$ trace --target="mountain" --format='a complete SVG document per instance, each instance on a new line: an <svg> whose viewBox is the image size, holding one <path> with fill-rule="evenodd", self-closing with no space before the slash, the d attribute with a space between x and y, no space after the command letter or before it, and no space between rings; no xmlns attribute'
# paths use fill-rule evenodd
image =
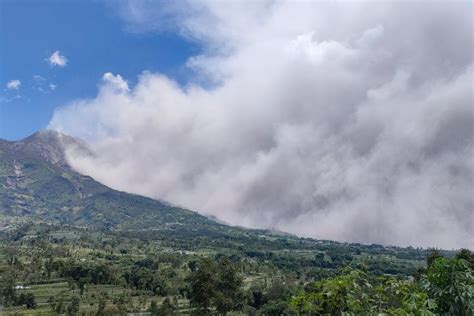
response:
<svg viewBox="0 0 474 316"><path fill-rule="evenodd" d="M53 227L66 233L81 229L143 240L155 240L173 249L194 249L198 248L241 249L250 246L254 249L280 249L293 246L301 248L313 247L317 241L303 239L279 232L230 226L194 212L153 199L112 189L96 181L92 177L80 174L70 167L65 157L65 148L72 146L79 150L92 154L81 140L51 130L44 130L18 141L9 141L0 139L0 232L11 233L31 229L31 223L35 227Z"/></svg>
<svg viewBox="0 0 474 316"><path fill-rule="evenodd" d="M193 229L223 226L207 218L196 213L145 197L114 190L97 182L92 178L78 173L71 169L65 158L64 147L73 145L84 151L88 150L84 143L72 137L53 131L45 130L18 141L0 140L0 226L5 227L32 220L49 223L66 224L85 227L131 230L137 229L172 230L178 226L187 225Z"/></svg>
<svg viewBox="0 0 474 316"><path fill-rule="evenodd" d="M22 231L22 227L41 226L54 227L65 232L80 229L126 237L158 241L174 249L239 249L239 251L265 251L283 249L297 249L318 250L338 248L342 253L365 249L364 251L390 254L401 253L399 248L376 245L367 246L302 238L276 231L252 229L230 226L194 212L153 199L112 189L96 181L92 177L80 174L70 167L65 157L65 147L73 146L77 149L92 154L81 140L54 131L44 130L18 141L9 141L0 139L0 232ZM409 256L421 257L424 253L405 248Z"/></svg>
<svg viewBox="0 0 474 316"><path fill-rule="evenodd" d="M303 238L279 232L230 226L194 212L153 199L112 189L96 181L91 177L80 174L70 167L64 153L65 146L73 146L80 150L91 153L82 141L53 131L41 131L19 141L0 140L0 253L14 247L19 254L25 251L24 245L29 245L28 251L41 251L41 257L55 249L61 258L82 260L85 253L94 253L95 259L90 260L100 262L107 260L108 264L118 266L128 272L130 262L113 259L126 253L134 253L137 259L165 253L174 253L178 257L182 255L191 256L186 260L194 260L202 256L212 256L227 255L237 261L253 262L259 266L267 266L272 275L276 268L291 274L308 275L315 277L333 275L337 269L350 264L355 266L367 265L369 270L381 273L409 275L422 265L427 251L418 249L342 243ZM0 281L2 268L7 265L0 255ZM112 251L109 247L121 249ZM29 257L24 254L18 257Z"/></svg>

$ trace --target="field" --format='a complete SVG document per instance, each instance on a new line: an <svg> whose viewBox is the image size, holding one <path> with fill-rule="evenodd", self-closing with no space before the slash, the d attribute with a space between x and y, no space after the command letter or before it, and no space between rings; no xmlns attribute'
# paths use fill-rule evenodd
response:
<svg viewBox="0 0 474 316"><path fill-rule="evenodd" d="M199 311L195 293L197 286L212 285L198 283L216 277L212 286L223 286L223 290L234 287L233 305L225 312L229 315L255 314L270 315L298 313L294 303L304 292L341 278L340 283L349 275L367 278L364 282L395 282L399 285L426 272L426 258L432 251L420 249L339 243L298 238L290 235L266 235L249 243L247 239L238 234L221 241L203 236L198 240L177 234L171 238L145 233L140 237L135 233L116 231L95 230L37 223L28 223L16 229L5 231L0 234L0 273L4 308L1 312L5 315L51 315L55 314L86 315L119 315L129 313L139 313L156 315L177 314L195 314ZM219 303L209 303L205 313L216 313ZM199 279L199 273L207 269L210 273L206 280ZM454 257L454 251L437 252L439 256ZM233 276L231 280L226 280L227 275Z"/></svg>

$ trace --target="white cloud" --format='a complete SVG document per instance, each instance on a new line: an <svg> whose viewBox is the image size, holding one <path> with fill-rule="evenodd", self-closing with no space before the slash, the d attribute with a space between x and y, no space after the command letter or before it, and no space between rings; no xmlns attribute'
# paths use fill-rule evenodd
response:
<svg viewBox="0 0 474 316"><path fill-rule="evenodd" d="M122 91L123 92L128 92L129 88L127 83L118 73L115 77L112 73L108 72L103 75L103 82L110 87L115 91L118 92Z"/></svg>
<svg viewBox="0 0 474 316"><path fill-rule="evenodd" d="M6 85L7 89L14 90L19 90L19 89L21 85L21 81L19 80L13 80L9 81Z"/></svg>
<svg viewBox="0 0 474 316"><path fill-rule="evenodd" d="M45 81L45 78L43 76L36 74L34 75L33 76L33 80L37 82L37 83L41 83Z"/></svg>
<svg viewBox="0 0 474 316"><path fill-rule="evenodd" d="M214 2L189 2L192 14L179 14L174 20L180 33L205 45L203 55L193 57L188 63L200 75L220 84L209 90L193 84L183 88L163 75L144 72L131 90L120 75L105 74L96 99L74 102L56 111L49 127L89 139L96 152L95 157L70 156L72 166L114 188L167 200L235 224L257 227L272 227L304 236L371 243L452 247L472 247L474 219L474 160L474 110L472 106L473 56L472 33L470 8L468 3L404 3L266 2ZM131 1L126 4L134 8L134 18L126 21L136 28L153 29L150 3Z"/></svg>
<svg viewBox="0 0 474 316"><path fill-rule="evenodd" d="M68 59L63 55L61 55L60 51L56 51L47 59L50 65L53 66L64 67L67 65L68 61Z"/></svg>
<svg viewBox="0 0 474 316"><path fill-rule="evenodd" d="M32 88L40 92L44 93L48 93L55 90L58 86L56 84L50 83L48 79L38 74L34 74L36 75L33 75L33 81Z"/></svg>

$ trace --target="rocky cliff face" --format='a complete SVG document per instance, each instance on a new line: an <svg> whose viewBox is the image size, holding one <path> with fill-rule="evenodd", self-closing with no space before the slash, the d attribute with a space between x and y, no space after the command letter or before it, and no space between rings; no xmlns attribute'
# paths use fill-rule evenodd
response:
<svg viewBox="0 0 474 316"><path fill-rule="evenodd" d="M46 162L65 167L69 167L65 155L65 150L68 148L73 148L88 153L90 153L86 145L83 141L77 139L52 130L42 130L28 137L18 141L12 141L0 140L0 150L9 152L13 156L23 157L27 156L42 159Z"/></svg>

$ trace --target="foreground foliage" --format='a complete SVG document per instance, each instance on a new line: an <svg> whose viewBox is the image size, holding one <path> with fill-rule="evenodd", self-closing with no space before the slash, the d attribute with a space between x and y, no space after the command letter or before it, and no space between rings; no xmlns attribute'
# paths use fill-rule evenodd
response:
<svg viewBox="0 0 474 316"><path fill-rule="evenodd" d="M272 250L262 250L260 242L251 243L237 237L224 243L213 244L211 240L201 239L200 243L178 238L174 244L159 237L153 238L144 233L140 238L120 232L89 230L60 226L26 225L20 229L0 234L0 298L4 314L47 315L125 315L129 313L146 312L151 315L211 314L284 315L473 315L474 280L473 273L474 259L470 251L462 249L459 253L376 246L351 245L328 242L294 243L292 238L268 241L267 248ZM247 248L238 248L238 243L245 244Z"/></svg>
<svg viewBox="0 0 474 316"><path fill-rule="evenodd" d="M425 274L421 275L419 281L413 278L399 279L392 277L380 276L376 277L359 270L348 270L340 276L308 284L303 291L291 299L291 310L299 314L319 315L369 314L377 315L381 314L398 315L474 315L474 278L472 268L466 260L454 258L455 259L437 258L428 268Z"/></svg>

